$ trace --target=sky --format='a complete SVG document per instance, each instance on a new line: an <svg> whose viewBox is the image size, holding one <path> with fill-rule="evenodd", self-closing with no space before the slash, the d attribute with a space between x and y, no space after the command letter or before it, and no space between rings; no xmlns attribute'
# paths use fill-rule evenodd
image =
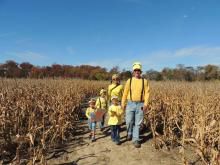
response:
<svg viewBox="0 0 220 165"><path fill-rule="evenodd" d="M0 0L0 63L4 63L7 60L13 60L19 63L27 61L35 65L42 66L55 64L78 65L86 64L91 65L98 65L109 69L117 65L121 69L131 69L132 63L138 61L143 64L143 70L147 70L151 69L160 70L165 67L174 67L178 64L183 64L186 66L198 66L210 64L220 65L220 0Z"/></svg>

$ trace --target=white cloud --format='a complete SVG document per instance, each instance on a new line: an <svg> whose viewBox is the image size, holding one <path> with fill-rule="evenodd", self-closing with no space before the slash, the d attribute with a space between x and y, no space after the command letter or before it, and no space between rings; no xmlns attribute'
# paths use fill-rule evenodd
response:
<svg viewBox="0 0 220 165"><path fill-rule="evenodd" d="M26 51L22 52L7 52L6 54L10 56L18 59L24 61L40 61L45 60L48 58L44 55L36 52L29 51Z"/></svg>
<svg viewBox="0 0 220 165"><path fill-rule="evenodd" d="M67 48L66 46L66 51L70 54L72 55L75 54L75 50L72 46L68 46Z"/></svg>
<svg viewBox="0 0 220 165"><path fill-rule="evenodd" d="M115 66L119 66L121 70L122 69L131 70L132 64L132 63L136 61L140 61L141 62L143 66L143 70L153 69L160 70L165 67L174 67L178 64L183 64L187 66L197 66L209 64L220 65L220 48L219 46L215 47L195 46L196 47L182 48L174 50L161 50L143 54L138 57L129 58L121 59L109 59L93 61L88 62L87 64L92 65L96 65L108 68L109 69Z"/></svg>
<svg viewBox="0 0 220 165"><path fill-rule="evenodd" d="M99 66L104 67L108 69L110 69L115 66L119 66L120 68L125 65L122 64L122 61L124 60L120 59L106 59L104 60L90 61L85 63L85 64L95 66Z"/></svg>
<svg viewBox="0 0 220 165"><path fill-rule="evenodd" d="M3 38L14 35L16 33L12 32L8 32L6 33L2 33L0 34L0 38Z"/></svg>
<svg viewBox="0 0 220 165"><path fill-rule="evenodd" d="M178 64L183 64L191 66L197 66L201 65L212 64L219 65L220 63L220 48L219 46L213 47L197 46L193 46L195 47L182 48L174 50L158 51L150 53L152 54L147 54L143 59L143 61L148 61L148 66L153 68L156 69L160 69L164 67L168 67L172 66L172 67Z"/></svg>
<svg viewBox="0 0 220 165"><path fill-rule="evenodd" d="M31 43L29 42L33 40L30 38L24 38L16 40L16 44L26 44Z"/></svg>
<svg viewBox="0 0 220 165"><path fill-rule="evenodd" d="M136 3L141 3L143 1L141 0L121 0L125 2Z"/></svg>
<svg viewBox="0 0 220 165"><path fill-rule="evenodd" d="M116 66L118 66L121 71L123 69L130 70L132 69L132 64L135 62L141 62L144 68L143 68L144 70L148 69L144 67L151 65L152 65L151 62L148 61L143 58L138 58L132 57L134 58L125 59L127 58L121 59L123 58L113 59L109 59L93 61L90 61L84 64L96 66L100 66L105 68L110 69Z"/></svg>
<svg viewBox="0 0 220 165"><path fill-rule="evenodd" d="M189 17L186 13L185 15L184 13L183 18L185 18L185 19Z"/></svg>
<svg viewBox="0 0 220 165"><path fill-rule="evenodd" d="M180 49L175 52L175 56L178 57L187 57L191 56L204 57L211 57L209 56L216 57L220 57L220 47L208 47L196 46L198 47L184 48Z"/></svg>

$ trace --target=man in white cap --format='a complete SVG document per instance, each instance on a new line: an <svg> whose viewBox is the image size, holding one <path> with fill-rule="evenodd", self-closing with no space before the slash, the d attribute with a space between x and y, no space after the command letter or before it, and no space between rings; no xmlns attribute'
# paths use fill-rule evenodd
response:
<svg viewBox="0 0 220 165"><path fill-rule="evenodd" d="M133 77L127 80L124 91L122 99L122 108L125 112L126 109L125 115L126 113L126 122L128 135L127 136L127 140L132 140L136 148L140 148L141 146L139 136L139 129L142 122L143 121L144 113L147 109L148 102L149 100L149 86L148 81L141 76L142 71L142 67L141 63L137 62L136 61L133 65Z"/></svg>

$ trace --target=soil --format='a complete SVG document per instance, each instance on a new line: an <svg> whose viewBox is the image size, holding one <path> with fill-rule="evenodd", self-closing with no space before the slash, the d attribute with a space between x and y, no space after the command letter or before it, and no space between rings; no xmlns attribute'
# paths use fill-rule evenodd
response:
<svg viewBox="0 0 220 165"><path fill-rule="evenodd" d="M126 129L125 125L122 126L121 137L121 145L117 145L111 141L110 134L110 128L106 126L104 133L97 129L96 136L96 142L91 142L89 138L89 133L86 121L78 122L78 130L77 135L68 146L65 150L58 152L48 157L47 164L60 165L137 165L161 165L159 164L168 165L178 165L183 164L181 160L181 156L179 153L177 148L169 151L164 149L158 150L154 149L153 140L150 132L146 132L141 135L142 143L141 148L135 148L131 141L126 141Z"/></svg>

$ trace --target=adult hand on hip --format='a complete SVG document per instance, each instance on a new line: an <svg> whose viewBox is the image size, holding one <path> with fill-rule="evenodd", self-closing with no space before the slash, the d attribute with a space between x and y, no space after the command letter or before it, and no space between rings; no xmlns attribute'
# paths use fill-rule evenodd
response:
<svg viewBox="0 0 220 165"><path fill-rule="evenodd" d="M126 106L124 106L126 105L122 106L122 110L125 111L126 110Z"/></svg>
<svg viewBox="0 0 220 165"><path fill-rule="evenodd" d="M148 109L146 105L144 105L143 108L144 113L146 113Z"/></svg>

